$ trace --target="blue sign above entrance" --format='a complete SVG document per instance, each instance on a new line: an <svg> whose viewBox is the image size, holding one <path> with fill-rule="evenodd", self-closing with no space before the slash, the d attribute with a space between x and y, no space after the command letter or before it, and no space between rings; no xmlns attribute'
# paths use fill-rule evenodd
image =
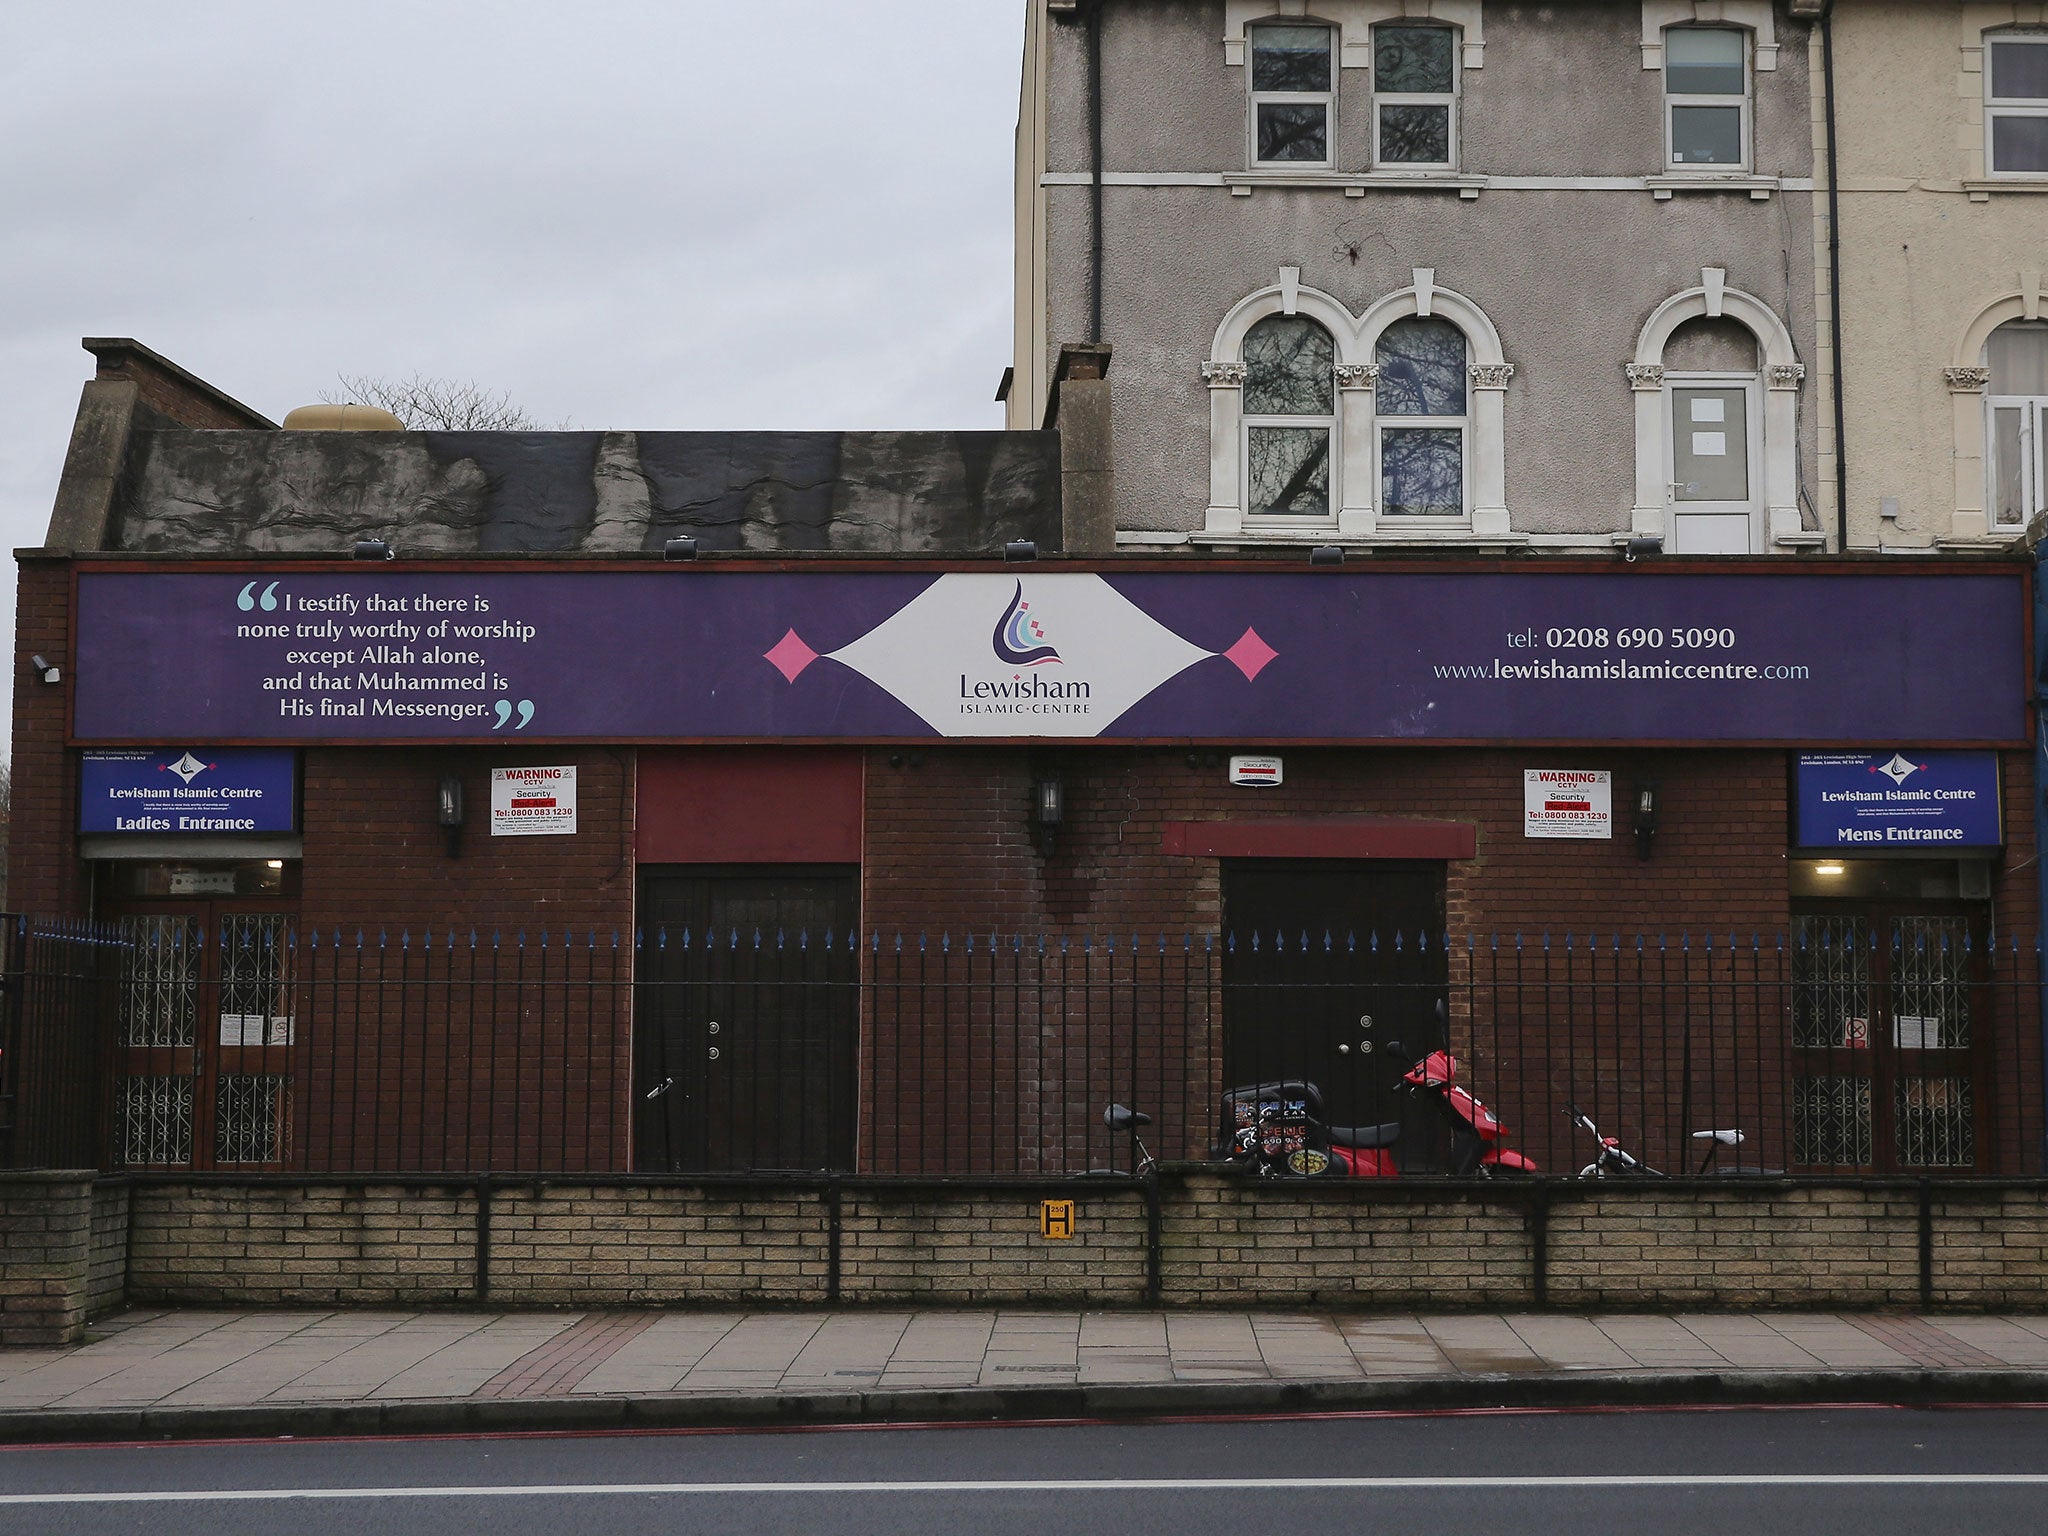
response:
<svg viewBox="0 0 2048 1536"><path fill-rule="evenodd" d="M296 830L296 753L289 749L171 747L144 751L89 751L84 754L81 775L80 832L167 835L201 835L231 833L287 833Z"/></svg>
<svg viewBox="0 0 2048 1536"><path fill-rule="evenodd" d="M1994 848L2003 844L1998 756L1990 752L1897 750L1877 754L1805 753L1797 757L1795 843L1799 847L1898 853L1937 849Z"/></svg>

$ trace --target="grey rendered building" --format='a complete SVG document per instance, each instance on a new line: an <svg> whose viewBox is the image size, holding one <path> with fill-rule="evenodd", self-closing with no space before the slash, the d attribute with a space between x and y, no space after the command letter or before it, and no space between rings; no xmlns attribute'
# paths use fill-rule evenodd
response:
<svg viewBox="0 0 2048 1536"><path fill-rule="evenodd" d="M1822 127L1808 21L1767 0L1575 0L1549 5L1437 0L1029 0L1017 158L1017 344L1008 402L1012 427L1041 423L1064 344L1097 340L1113 349L1116 542L1123 546L1305 543L1376 547L1579 549L1654 534L1672 553L1782 553L1825 546L1833 502L1816 469L1830 402L1816 368L1815 144Z"/></svg>

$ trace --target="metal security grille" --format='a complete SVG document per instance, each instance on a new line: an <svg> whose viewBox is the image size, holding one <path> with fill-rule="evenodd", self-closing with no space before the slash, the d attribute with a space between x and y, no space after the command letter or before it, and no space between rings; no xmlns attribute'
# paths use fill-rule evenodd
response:
<svg viewBox="0 0 2048 1536"><path fill-rule="evenodd" d="M127 946L121 971L120 1045L131 1048L189 1047L195 1043L196 1005L203 951L203 930L197 918L149 915L121 919L121 935Z"/></svg>
<svg viewBox="0 0 2048 1536"><path fill-rule="evenodd" d="M1805 1166L1863 1166L1871 1162L1873 1146L1871 1084L1869 1078L1844 1076L1803 1076L1795 1079L1793 1095L1793 1162Z"/></svg>
<svg viewBox="0 0 2048 1536"><path fill-rule="evenodd" d="M1923 1167L1969 1167L1975 1160L1974 1121L1970 1081L1960 1077L1905 1077L1895 1084L1895 1122L1899 1159L1902 1164Z"/></svg>
<svg viewBox="0 0 2048 1536"><path fill-rule="evenodd" d="M1861 916L1803 916L1795 919L1793 1014L1793 1045L1803 1048L1837 1048L1868 1043L1868 997L1872 954L1869 921Z"/></svg>
<svg viewBox="0 0 2048 1536"><path fill-rule="evenodd" d="M123 1164L134 1166L185 1164L191 1161L194 1099L194 1082L189 1076L131 1076L122 1080L118 1093L116 1134Z"/></svg>
<svg viewBox="0 0 2048 1536"><path fill-rule="evenodd" d="M215 1162L222 1164L266 1164L283 1162L289 1154L290 1077L280 1074L223 1074L218 1081L215 1100Z"/></svg>
<svg viewBox="0 0 2048 1536"><path fill-rule="evenodd" d="M292 1044L290 947L289 938L291 919L283 912L229 915L222 923L219 984L220 1044L224 1046L271 1046Z"/></svg>
<svg viewBox="0 0 2048 1536"><path fill-rule="evenodd" d="M1966 921L1959 917L1904 917L1893 920L1891 939L1892 1020L1896 1045L1902 1049L1967 1049L1971 1043L1971 1030Z"/></svg>

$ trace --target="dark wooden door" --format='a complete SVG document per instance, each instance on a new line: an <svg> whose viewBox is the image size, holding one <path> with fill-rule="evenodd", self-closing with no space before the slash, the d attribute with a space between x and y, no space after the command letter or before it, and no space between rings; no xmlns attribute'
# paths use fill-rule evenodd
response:
<svg viewBox="0 0 2048 1536"><path fill-rule="evenodd" d="M639 895L643 943L636 1015L636 1167L644 1171L707 1172L851 1169L854 1145L858 998L857 871L845 867L772 867L643 870Z"/></svg>
<svg viewBox="0 0 2048 1536"><path fill-rule="evenodd" d="M1818 902L1795 916L1792 1028L1793 1165L1802 1170L1895 1173L1987 1171L1995 1138L1988 1117L1995 1097L1988 1091L1990 1016L1995 991L1986 984L1988 914L1979 904L1933 901L1907 902Z"/></svg>
<svg viewBox="0 0 2048 1536"><path fill-rule="evenodd" d="M1226 863L1223 874L1225 945L1223 969L1225 1087L1283 1079L1303 1079L1317 1084L1328 1123L1356 1126L1403 1119L1403 1163L1429 1160L1439 1128L1393 1087L1411 1063L1444 1042L1435 1011L1449 979L1444 948L1444 866L1439 862L1260 861Z"/></svg>
<svg viewBox="0 0 2048 1536"><path fill-rule="evenodd" d="M206 1170L276 1168L290 1164L294 1150L294 1087L304 1069L294 1004L295 895L221 895L210 897L133 897L102 902L102 916L119 925L125 942L120 982L113 1095L114 1158L120 1166Z"/></svg>

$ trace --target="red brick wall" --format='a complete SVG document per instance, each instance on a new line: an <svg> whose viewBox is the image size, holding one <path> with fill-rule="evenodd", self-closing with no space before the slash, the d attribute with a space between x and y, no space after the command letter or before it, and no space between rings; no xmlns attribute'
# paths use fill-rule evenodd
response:
<svg viewBox="0 0 2048 1536"><path fill-rule="evenodd" d="M313 1166L437 1170L443 1168L623 1170L630 1141L634 763L630 749L532 749L309 748L304 757L305 852L300 932L311 948L301 972L313 1004L303 1027L304 1152ZM565 836L495 837L490 834L490 769L571 764L577 768L578 832ZM467 815L456 857L436 821L438 786L447 774L462 779Z"/></svg>
<svg viewBox="0 0 2048 1536"><path fill-rule="evenodd" d="M868 928L1166 933L1213 930L1222 917L1218 861L1164 854L1163 824L1176 820L1350 814L1470 820L1479 828L1479 857L1449 867L1448 917L1455 932L1527 931L1778 929L1786 922L1787 760L1784 752L1379 748L1289 750L1281 787L1231 788L1222 766L1190 767L1182 750L1095 748L1036 754L1020 750L958 748L927 751L920 766L889 767L888 753L870 754L863 921ZM1531 767L1608 768L1615 774L1617 831L1611 842L1531 840L1522 835L1522 770ZM1058 772L1065 785L1065 821L1050 859L1041 858L1031 843L1027 806L1035 767ZM1660 782L1660 824L1650 861L1638 860L1622 802L1639 777Z"/></svg>
<svg viewBox="0 0 2048 1536"><path fill-rule="evenodd" d="M1471 820L1479 856L1447 867L1452 1042L1473 1081L1553 1168L1582 1159L1559 1106L1577 1100L1660 1126L1672 1143L1689 1127L1743 1124L1751 1167L1788 1165L1785 960L1780 943L1789 926L1788 753L1773 750L1329 749L1288 751L1282 787L1231 789L1220 765L1190 766L1185 750L1100 748L1045 752L970 747L929 750L917 765L876 752L869 759L863 925L885 939L868 1021L863 1154L877 1171L964 1171L1072 1163L1076 1145L1098 1162L1123 1151L1094 1124L1088 1097L1125 1084L1159 1116L1156 1139L1175 1152L1199 1145L1217 1086L1222 1003L1198 939L1221 924L1220 864L1162 852L1166 824L1184 820L1353 814ZM1982 1127L2040 1124L2039 1040L2030 991L2034 902L2028 756L2006 754L2008 845L1993 891L2002 942L2023 940L2017 968L2006 954L1988 1018L2004 1103L1982 1105ZM1532 840L1523 835L1523 769L1611 769L1617 834L1611 841ZM1024 967L1021 996L1001 947L982 966L1005 981L959 991L950 1025L934 1033L931 952L950 934L946 975L973 974L960 948L971 933L986 953L990 933L1096 937L1099 946ZM1029 786L1039 771L1057 771L1065 784L1065 820L1050 858L1031 844ZM1630 787L1645 778L1659 783L1660 823L1647 861L1629 830ZM1063 1094L1070 1112L1034 1140L1031 1114ZM927 938L927 954L896 960L887 940L898 931ZM2001 1134L2001 1164L2034 1167L2035 1150ZM1181 934L1198 935L1195 960L1177 959Z"/></svg>
<svg viewBox="0 0 2048 1536"><path fill-rule="evenodd" d="M112 361L102 357L95 378L130 380L138 386L140 403L184 428L229 430L269 429L272 424L224 397L152 362L149 358L127 350Z"/></svg>
<svg viewBox="0 0 2048 1536"><path fill-rule="evenodd" d="M29 557L18 561L10 810L6 904L9 910L49 916L83 916L89 896L75 851L76 801L75 757L64 749L72 675L70 635L70 562ZM38 652L63 667L63 683L55 686L42 683L27 659Z"/></svg>

